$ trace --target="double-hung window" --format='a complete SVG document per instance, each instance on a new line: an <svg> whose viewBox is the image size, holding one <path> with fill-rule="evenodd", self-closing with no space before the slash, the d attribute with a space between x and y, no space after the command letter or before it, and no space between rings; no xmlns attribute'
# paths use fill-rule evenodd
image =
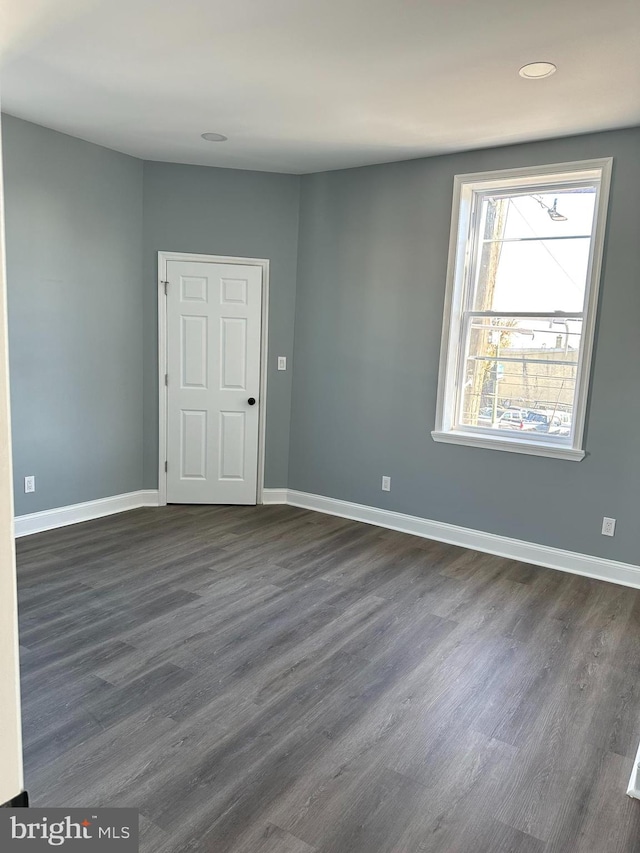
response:
<svg viewBox="0 0 640 853"><path fill-rule="evenodd" d="M611 166L610 158L542 167L458 176L455 180L447 288L434 440L578 460L584 456L583 437Z"/></svg>

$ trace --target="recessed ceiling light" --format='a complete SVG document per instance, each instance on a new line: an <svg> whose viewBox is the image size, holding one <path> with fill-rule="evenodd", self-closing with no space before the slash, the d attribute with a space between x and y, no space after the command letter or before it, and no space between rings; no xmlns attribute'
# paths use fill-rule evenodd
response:
<svg viewBox="0 0 640 853"><path fill-rule="evenodd" d="M557 69L556 65L549 62L542 61L529 63L521 67L519 71L519 75L524 78L531 79L539 79L547 77L553 74Z"/></svg>
<svg viewBox="0 0 640 853"><path fill-rule="evenodd" d="M209 132L201 134L201 138L207 141L214 142L222 142L227 141L228 138L224 135L219 133Z"/></svg>

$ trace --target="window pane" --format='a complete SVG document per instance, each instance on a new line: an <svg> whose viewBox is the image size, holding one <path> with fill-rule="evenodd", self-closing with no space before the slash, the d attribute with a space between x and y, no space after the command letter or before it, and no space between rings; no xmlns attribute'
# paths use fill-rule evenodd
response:
<svg viewBox="0 0 640 853"><path fill-rule="evenodd" d="M561 311L574 312L583 310L589 255L590 238L572 238L567 240L557 241L511 242L485 245L479 270L474 310L512 311Z"/></svg>
<svg viewBox="0 0 640 853"><path fill-rule="evenodd" d="M572 191L560 194L519 196L504 198L483 198L481 214L482 235L477 248L476 273L472 303L474 310L519 311L579 311L583 309L589 257L595 198L595 192ZM550 213L563 219L551 219Z"/></svg>
<svg viewBox="0 0 640 853"><path fill-rule="evenodd" d="M473 318L468 319L466 356L463 370L458 425L507 430L520 434L535 433L569 439L571 429L582 324L582 320L546 318Z"/></svg>
<svg viewBox="0 0 640 853"><path fill-rule="evenodd" d="M504 218L499 228L485 228L485 238L490 239L501 238L505 239L580 236L591 235L594 217L596 195L595 186L565 191L549 191L519 195L510 195L505 198L496 197L492 199L485 198L484 202L488 210L492 203L497 206L497 212ZM555 206L554 219L549 212L554 211Z"/></svg>

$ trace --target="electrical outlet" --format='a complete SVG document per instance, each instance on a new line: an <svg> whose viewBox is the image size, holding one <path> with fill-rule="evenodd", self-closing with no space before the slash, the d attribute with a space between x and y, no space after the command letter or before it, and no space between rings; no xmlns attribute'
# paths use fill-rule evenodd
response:
<svg viewBox="0 0 640 853"><path fill-rule="evenodd" d="M616 519L612 518L604 517L602 525L602 535L611 536L612 538L615 534Z"/></svg>
<svg viewBox="0 0 640 853"><path fill-rule="evenodd" d="M286 371L287 367L286 366L287 359L283 356L279 356L277 359L277 367L278 371Z"/></svg>
<svg viewBox="0 0 640 853"><path fill-rule="evenodd" d="M382 485L381 487L383 491L387 491L390 492L391 490L391 477L389 476L382 476Z"/></svg>
<svg viewBox="0 0 640 853"><path fill-rule="evenodd" d="M34 474L33 475L25 476L24 481L24 493L32 493L36 491L35 478Z"/></svg>

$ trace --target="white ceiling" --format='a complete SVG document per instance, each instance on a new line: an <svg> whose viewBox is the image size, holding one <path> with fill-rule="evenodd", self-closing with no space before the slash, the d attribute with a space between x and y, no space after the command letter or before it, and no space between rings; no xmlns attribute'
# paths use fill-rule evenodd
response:
<svg viewBox="0 0 640 853"><path fill-rule="evenodd" d="M640 2L634 0L276 0L3 0L2 46L2 106L6 112L142 158L227 167L303 173L640 124ZM543 81L522 80L518 67L535 59L556 62L559 72ZM206 143L199 138L207 130L228 135L226 144Z"/></svg>

